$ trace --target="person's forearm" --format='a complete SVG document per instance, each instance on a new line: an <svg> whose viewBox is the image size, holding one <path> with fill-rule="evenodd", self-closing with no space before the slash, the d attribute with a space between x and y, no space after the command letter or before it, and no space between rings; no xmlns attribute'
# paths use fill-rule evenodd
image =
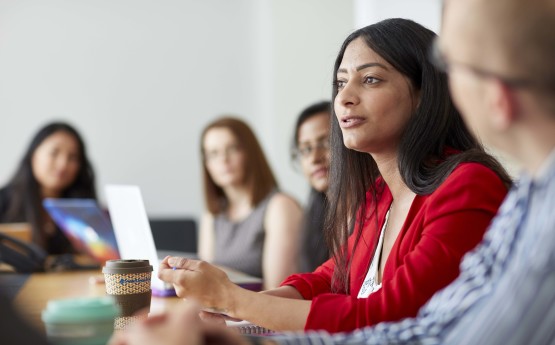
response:
<svg viewBox="0 0 555 345"><path fill-rule="evenodd" d="M303 297L298 290L291 286L283 286L281 287L280 287L260 292L262 294L278 297L280 297L292 299L304 299Z"/></svg>
<svg viewBox="0 0 555 345"><path fill-rule="evenodd" d="M264 277L263 286L264 289L274 289L278 288L281 283L289 276L293 274L298 271L294 263L285 264L287 263L281 263L283 264L273 266L272 268L264 267L263 274Z"/></svg>
<svg viewBox="0 0 555 345"><path fill-rule="evenodd" d="M195 300L203 306L207 311L224 314L234 318L243 319L273 330L303 330L310 309L311 301L279 297L259 293L244 289L230 281L225 272L206 262L176 257L167 257L162 261L158 274L159 278L174 285L178 296ZM287 288L282 288L282 294L294 296L295 292L291 291Z"/></svg>
<svg viewBox="0 0 555 345"><path fill-rule="evenodd" d="M228 312L230 316L248 321L258 325L275 331L296 330L303 330L310 310L311 301L273 296L267 293L255 293L251 291L239 288L232 292L232 300L229 306ZM284 289L283 291L292 292Z"/></svg>

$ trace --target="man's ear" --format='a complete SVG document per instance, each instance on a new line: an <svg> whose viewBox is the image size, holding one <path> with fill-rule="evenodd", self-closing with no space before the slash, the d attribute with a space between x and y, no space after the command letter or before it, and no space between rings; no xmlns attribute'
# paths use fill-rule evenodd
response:
<svg viewBox="0 0 555 345"><path fill-rule="evenodd" d="M489 97L490 115L490 124L497 130L502 131L507 130L516 119L518 112L518 101L515 93L512 88L502 81L494 79L488 80L488 89L487 93Z"/></svg>

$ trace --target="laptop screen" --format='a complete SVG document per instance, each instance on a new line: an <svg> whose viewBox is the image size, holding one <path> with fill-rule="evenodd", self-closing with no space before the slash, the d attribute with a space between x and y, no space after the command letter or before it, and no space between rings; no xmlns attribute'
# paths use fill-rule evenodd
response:
<svg viewBox="0 0 555 345"><path fill-rule="evenodd" d="M167 286L162 281L157 278L157 273L159 264L159 260L143 200L139 187L134 185L107 185L105 190L113 226L122 259L148 259L153 267L152 289L154 294L161 294L165 290L173 290L172 286Z"/></svg>
<svg viewBox="0 0 555 345"><path fill-rule="evenodd" d="M43 206L55 222L77 250L88 254L101 264L108 260L120 258L117 244L113 229L109 218L106 212L99 208L95 200L91 199L58 199L48 198L43 201Z"/></svg>

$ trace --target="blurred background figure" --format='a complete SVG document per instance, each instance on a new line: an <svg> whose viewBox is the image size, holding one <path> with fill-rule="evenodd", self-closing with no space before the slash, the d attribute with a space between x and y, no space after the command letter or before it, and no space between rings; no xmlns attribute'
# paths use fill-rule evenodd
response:
<svg viewBox="0 0 555 345"><path fill-rule="evenodd" d="M277 183L257 139L252 131L246 123L236 118L226 117L215 120L204 129L201 138L201 152L203 159L204 191L207 210L201 220L199 239L199 255L201 259L232 268L254 276L263 278L265 288L276 287L285 277L297 271L299 240L299 231L302 214L299 205L291 197L279 192Z"/></svg>
<svg viewBox="0 0 555 345"><path fill-rule="evenodd" d="M292 159L299 164L311 187L309 198L304 213L301 234L302 238L299 259L299 272L312 272L330 257L323 233L324 227L325 209L327 205L326 193L328 188L330 116L331 103L327 100L312 104L304 109L297 118L292 145Z"/></svg>
<svg viewBox="0 0 555 345"><path fill-rule="evenodd" d="M0 191L0 222L6 223L25 222L31 225L33 242L41 247L49 254L61 254L74 252L71 244L47 213L41 204L44 198L89 198L96 199L95 182L95 177L92 166L87 157L85 144L77 130L69 124L61 122L55 122L46 125L37 132L26 151L13 177Z"/></svg>

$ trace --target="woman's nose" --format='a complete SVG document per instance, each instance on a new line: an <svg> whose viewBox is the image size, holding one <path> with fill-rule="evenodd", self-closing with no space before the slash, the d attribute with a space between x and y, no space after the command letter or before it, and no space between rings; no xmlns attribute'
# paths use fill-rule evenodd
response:
<svg viewBox="0 0 555 345"><path fill-rule="evenodd" d="M358 104L359 100L357 89L356 85L352 82L347 82L342 89L338 91L336 98L336 103L342 106L346 106Z"/></svg>

